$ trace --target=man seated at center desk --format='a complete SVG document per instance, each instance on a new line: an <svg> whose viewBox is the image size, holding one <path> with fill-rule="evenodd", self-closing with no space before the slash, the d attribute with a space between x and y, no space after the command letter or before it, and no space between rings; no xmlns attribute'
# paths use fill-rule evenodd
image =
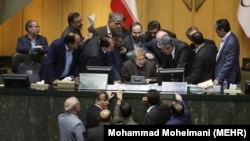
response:
<svg viewBox="0 0 250 141"><path fill-rule="evenodd" d="M140 76L145 76L146 80L149 81L149 79L157 76L156 65L154 61L155 60L148 60L145 56L146 51L142 48L135 48L133 52L133 58L123 63L121 70L121 82L123 83L127 83L131 81L131 76L135 75Z"/></svg>

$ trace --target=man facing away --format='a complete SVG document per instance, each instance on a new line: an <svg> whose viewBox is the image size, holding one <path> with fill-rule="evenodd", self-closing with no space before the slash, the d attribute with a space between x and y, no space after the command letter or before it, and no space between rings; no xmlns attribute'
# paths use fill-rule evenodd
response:
<svg viewBox="0 0 250 141"><path fill-rule="evenodd" d="M58 122L60 134L60 141L84 141L84 135L86 131L86 129L83 123L79 118L77 115L80 111L80 104L79 100L75 97L70 97L65 100L64 107L65 113L60 114L58 117Z"/></svg>

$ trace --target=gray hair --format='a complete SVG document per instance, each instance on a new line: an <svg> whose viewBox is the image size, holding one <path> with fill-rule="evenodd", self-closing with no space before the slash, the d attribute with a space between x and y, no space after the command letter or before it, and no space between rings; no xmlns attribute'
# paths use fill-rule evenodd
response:
<svg viewBox="0 0 250 141"><path fill-rule="evenodd" d="M164 48L169 48L174 46L174 42L172 38L167 34L166 34L162 36L160 40L159 40L157 44L158 48L161 48L159 49Z"/></svg>
<svg viewBox="0 0 250 141"><path fill-rule="evenodd" d="M109 14L108 23L116 21L121 22L124 20L124 16L120 13L113 12Z"/></svg>

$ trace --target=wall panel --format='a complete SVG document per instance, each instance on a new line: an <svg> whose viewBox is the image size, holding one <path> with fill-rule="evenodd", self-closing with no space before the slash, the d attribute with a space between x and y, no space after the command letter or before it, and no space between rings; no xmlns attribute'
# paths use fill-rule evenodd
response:
<svg viewBox="0 0 250 141"><path fill-rule="evenodd" d="M43 25L41 28L43 32L42 33L43 35L47 37L49 44L55 39L60 37L63 29L64 29L63 24L67 22L67 19L64 18L62 14L63 12L62 5L62 1L60 0L43 0L43 14L42 20L43 18L42 25Z"/></svg>
<svg viewBox="0 0 250 141"><path fill-rule="evenodd" d="M16 46L17 42L17 38L22 35L22 15L23 17L22 10L12 17L7 21L2 24L2 35L3 43L1 49L2 47L2 53L0 56L8 56L12 55L15 51Z"/></svg>

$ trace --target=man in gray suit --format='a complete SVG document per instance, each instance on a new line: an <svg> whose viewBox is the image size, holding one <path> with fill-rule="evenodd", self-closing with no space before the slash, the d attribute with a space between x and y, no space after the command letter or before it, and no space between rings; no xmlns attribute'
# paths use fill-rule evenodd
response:
<svg viewBox="0 0 250 141"><path fill-rule="evenodd" d="M221 84L225 81L227 81L227 84L231 84L229 83L235 84L239 83L241 80L241 75L239 62L240 48L239 42L237 37L232 31L231 33L230 25L227 19L220 19L215 22L215 30L218 36L222 39L219 50L217 54L216 60L215 71L215 77L214 84L216 85Z"/></svg>
<svg viewBox="0 0 250 141"><path fill-rule="evenodd" d="M58 122L60 133L60 141L84 141L84 135L86 131L86 129L84 125L77 115L79 113L80 109L80 105L79 100L75 97L70 97L66 99L64 105L65 113L59 115L58 118Z"/></svg>

